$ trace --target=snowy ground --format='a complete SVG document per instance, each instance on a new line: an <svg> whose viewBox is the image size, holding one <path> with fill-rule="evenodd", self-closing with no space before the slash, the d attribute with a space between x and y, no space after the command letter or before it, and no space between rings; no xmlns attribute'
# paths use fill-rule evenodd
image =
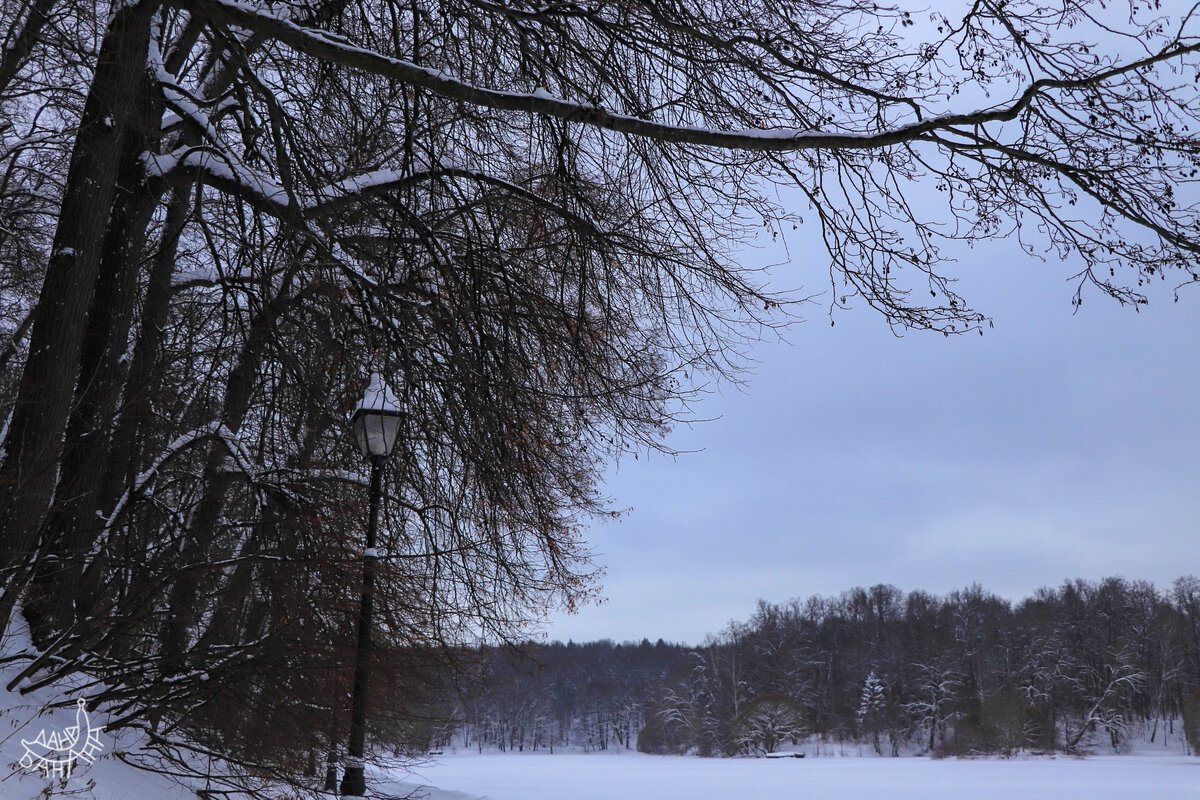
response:
<svg viewBox="0 0 1200 800"><path fill-rule="evenodd" d="M972 759L886 758L726 759L615 754L461 754L448 754L392 781L371 773L368 780L376 796L411 797L415 800L734 800L1197 800L1200 796L1200 759L1181 755L1148 754L1075 758ZM107 757L80 771L50 796L79 800L195 800L194 787L188 789L161 776L142 773ZM46 780L17 770L0 777L0 800L32 800L45 798Z"/></svg>
<svg viewBox="0 0 1200 800"><path fill-rule="evenodd" d="M881 758L731 759L647 756L636 754L447 754L406 780L491 800L795 800L1107 800L1197 800L1200 796L1200 759L1178 755L1133 755L1074 758L977 759Z"/></svg>

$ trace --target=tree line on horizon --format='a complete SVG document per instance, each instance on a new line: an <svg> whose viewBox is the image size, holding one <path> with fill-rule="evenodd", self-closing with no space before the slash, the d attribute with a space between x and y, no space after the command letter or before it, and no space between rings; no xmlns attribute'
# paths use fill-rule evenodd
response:
<svg viewBox="0 0 1200 800"><path fill-rule="evenodd" d="M1099 745L1121 753L1134 741L1178 740L1186 727L1193 748L1200 683L1200 579L1185 575L1163 592L1148 582L1111 577L1098 581L1070 580L1014 603L974 585L942 596L881 585L778 603L761 601L749 621L732 623L697 647L648 641L531 644L518 655L505 647L478 650L475 690L460 697L453 721L431 745L521 751L636 749L645 752L725 756L768 753L804 741L864 744L883 756L907 753L942 755L1084 752Z"/></svg>

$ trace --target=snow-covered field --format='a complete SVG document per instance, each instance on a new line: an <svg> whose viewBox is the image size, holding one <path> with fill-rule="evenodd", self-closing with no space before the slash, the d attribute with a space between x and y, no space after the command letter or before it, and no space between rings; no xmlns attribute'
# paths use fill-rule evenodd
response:
<svg viewBox="0 0 1200 800"><path fill-rule="evenodd" d="M1083 758L959 759L900 758L712 759L633 754L482 754L447 754L407 775L397 774L393 780L369 773L370 788L380 796L411 797L415 800L730 800L1197 800L1200 796L1200 759L1181 755L1145 754ZM108 757L78 771L64 790L55 791L51 797L78 800L194 800L196 793L161 776L138 772ZM40 800L47 785L45 779L18 770L0 778L0 800Z"/></svg>
<svg viewBox="0 0 1200 800"><path fill-rule="evenodd" d="M715 759L620 754L463 754L446 754L405 780L490 800L1090 800L1197 800L1200 796L1200 759L1179 755L1133 755L1068 758L981 759L877 758Z"/></svg>

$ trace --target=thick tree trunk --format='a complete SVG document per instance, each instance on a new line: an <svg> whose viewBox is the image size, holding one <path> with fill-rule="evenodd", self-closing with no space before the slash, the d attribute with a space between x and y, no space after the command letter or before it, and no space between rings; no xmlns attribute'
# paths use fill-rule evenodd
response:
<svg viewBox="0 0 1200 800"><path fill-rule="evenodd" d="M156 6L154 2L127 5L114 12L103 42L74 147L47 273L35 311L28 358L21 377L0 472L0 529L6 533L0 548L0 569L4 569L4 597L0 607L0 631L4 628L27 576L26 568L34 551L37 533L50 505L61 461L63 441L74 397L89 310L92 304L123 167L140 155L142 113L130 99L144 93L150 25Z"/></svg>
<svg viewBox="0 0 1200 800"><path fill-rule="evenodd" d="M81 367L72 410L65 434L59 477L53 503L39 535L41 556L25 601L26 616L36 637L60 630L74 622L73 606L80 586L84 558L103 521L97 516L99 493L111 440L109 432L122 386L123 362L133 315L142 253L157 196L146 192L137 162L127 162L122 169L118 194L80 356ZM161 114L161 108L147 96L141 106L148 124Z"/></svg>
<svg viewBox="0 0 1200 800"><path fill-rule="evenodd" d="M96 601L107 550L96 555L97 564L84 565L84 557L98 528L98 514L110 512L124 488L130 484L140 468L144 433L170 305L179 238L188 219L193 184L179 185L173 190L147 288L134 353L123 388L121 362L127 350L140 265L152 212L162 198L147 192L139 170L135 181L120 184L125 193L120 195L95 294L82 356L75 408L68 426L57 496L42 533L55 556L51 567L60 578L50 617L60 625L86 617ZM176 72L196 43L203 25L192 18L165 58L166 71ZM143 130L158 135L163 103L157 91L145 93ZM233 80L233 69L223 64L208 82L205 92L218 93ZM140 542L123 542L128 555L140 551ZM183 141L198 142L194 131L189 131ZM151 149L147 136L143 138L141 150ZM102 431L113 429L111 439Z"/></svg>

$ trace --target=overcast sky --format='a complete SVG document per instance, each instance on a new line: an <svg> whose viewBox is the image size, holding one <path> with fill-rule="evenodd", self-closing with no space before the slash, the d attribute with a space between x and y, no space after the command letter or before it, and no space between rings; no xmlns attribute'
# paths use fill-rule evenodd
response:
<svg viewBox="0 0 1200 800"><path fill-rule="evenodd" d="M942 593L974 583L1013 600L1068 578L1096 579L1111 575L1150 580L1165 589L1179 575L1200 572L1200 289L1184 289L1177 304L1167 284L1139 314L1091 293L1073 314L1070 264L1041 263L1001 242L966 253L956 270L962 295L996 322L984 337L913 333L897 339L879 315L864 307L826 317L827 293L803 311L807 321L789 333L790 344L765 343L753 353L759 362L744 391L728 388L699 404L697 416L720 418L676 431L668 444L697 454L622 461L606 487L618 507L631 509L620 522L596 524L587 535L604 577L605 603L553 618L545 633L552 639L667 640L693 644L752 613L757 598L775 602L881 583ZM776 269L777 282L822 291L827 261L816 259ZM750 250L746 263L771 264L776 253Z"/></svg>

